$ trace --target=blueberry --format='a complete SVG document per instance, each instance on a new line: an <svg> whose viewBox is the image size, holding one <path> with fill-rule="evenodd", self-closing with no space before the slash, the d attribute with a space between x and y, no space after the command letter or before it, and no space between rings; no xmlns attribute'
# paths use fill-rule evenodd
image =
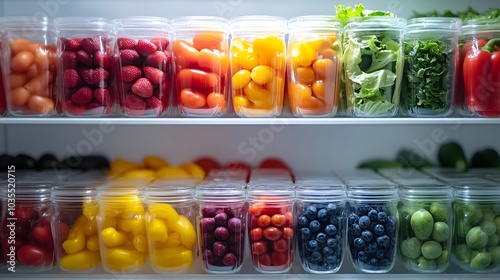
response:
<svg viewBox="0 0 500 280"><path fill-rule="evenodd" d="M337 232L337 227L335 226L336 225L330 224L325 227L325 232L328 236L332 236L336 235L338 231Z"/></svg>
<svg viewBox="0 0 500 280"><path fill-rule="evenodd" d="M383 225L379 224L377 224L374 228L373 230L376 235L382 235L384 233L385 229Z"/></svg>
<svg viewBox="0 0 500 280"><path fill-rule="evenodd" d="M375 221L372 221L370 224L369 229L372 231L374 231L374 229L377 224Z"/></svg>
<svg viewBox="0 0 500 280"><path fill-rule="evenodd" d="M371 231L367 230L366 230L361 233L361 237L365 242L369 242L373 239L373 235Z"/></svg>
<svg viewBox="0 0 500 280"><path fill-rule="evenodd" d="M361 216L359 219L359 225L361 229L365 229L369 228L370 224L370 220L368 216Z"/></svg>
<svg viewBox="0 0 500 280"><path fill-rule="evenodd" d="M310 239L312 234L309 228L304 227L300 229L301 237L303 241L305 241L309 240L309 237Z"/></svg>
<svg viewBox="0 0 500 280"><path fill-rule="evenodd" d="M311 220L316 219L317 212L317 208L316 207L311 205L306 208L305 215L307 218Z"/></svg>
<svg viewBox="0 0 500 280"><path fill-rule="evenodd" d="M325 258L325 262L328 264L333 264L337 263L337 256L333 255L330 255Z"/></svg>
<svg viewBox="0 0 500 280"><path fill-rule="evenodd" d="M385 252L384 250L380 250L380 249L376 251L375 254L376 258L381 259L383 259L385 256Z"/></svg>
<svg viewBox="0 0 500 280"><path fill-rule="evenodd" d="M350 229L350 233L355 237L359 237L360 236L362 231L359 225L357 224L353 224Z"/></svg>
<svg viewBox="0 0 500 280"><path fill-rule="evenodd" d="M319 221L324 222L328 221L329 217L328 218L327 210L325 209L320 209L317 214L317 217Z"/></svg>
<svg viewBox="0 0 500 280"><path fill-rule="evenodd" d="M321 229L321 225L318 220L314 220L309 223L309 228L312 232L316 233L320 231Z"/></svg>
<svg viewBox="0 0 500 280"><path fill-rule="evenodd" d="M369 265L374 266L378 266L379 262L378 259L374 258L371 258L369 261Z"/></svg>
<svg viewBox="0 0 500 280"><path fill-rule="evenodd" d="M327 235L325 233L321 232L317 234L316 239L319 243L325 243L327 239Z"/></svg>
<svg viewBox="0 0 500 280"><path fill-rule="evenodd" d="M307 227L309 223L309 220L304 216L302 215L298 217L297 222L298 226L301 227Z"/></svg>
<svg viewBox="0 0 500 280"><path fill-rule="evenodd" d="M359 251L358 254L358 259L362 261L367 261L368 259L368 255L363 251Z"/></svg>
<svg viewBox="0 0 500 280"><path fill-rule="evenodd" d="M307 250L311 252L317 251L319 249L319 245L317 241L315 240L311 240L306 243L306 250Z"/></svg>
<svg viewBox="0 0 500 280"><path fill-rule="evenodd" d="M354 213L350 213L352 214L349 214L348 219L348 224L350 225L357 224L359 220L359 216Z"/></svg>
<svg viewBox="0 0 500 280"><path fill-rule="evenodd" d="M354 239L354 246L358 248L361 248L365 246L365 241L361 238L358 238Z"/></svg>
<svg viewBox="0 0 500 280"><path fill-rule="evenodd" d="M391 242L390 243L390 238L386 235L384 235L377 238L377 244L382 247L384 248L388 248Z"/></svg>
<svg viewBox="0 0 500 280"><path fill-rule="evenodd" d="M387 222L388 218L387 213L385 212L380 212L377 214L377 218L378 222L383 223Z"/></svg>
<svg viewBox="0 0 500 280"><path fill-rule="evenodd" d="M367 214L371 209L371 207L369 206L361 206L357 208L357 214L360 216L367 215Z"/></svg>
<svg viewBox="0 0 500 280"><path fill-rule="evenodd" d="M380 260L380 266L383 267L387 268L391 266L392 262L391 260L387 258L384 258Z"/></svg>
<svg viewBox="0 0 500 280"><path fill-rule="evenodd" d="M332 216L336 214L337 212L337 206L333 203L329 203L326 208L327 212L328 215Z"/></svg>
<svg viewBox="0 0 500 280"><path fill-rule="evenodd" d="M320 262L323 258L322 254L318 251L316 251L311 254L311 260L314 262Z"/></svg>
<svg viewBox="0 0 500 280"><path fill-rule="evenodd" d="M336 248L338 245L338 239L334 238L328 238L326 242L326 245L331 248Z"/></svg>
<svg viewBox="0 0 500 280"><path fill-rule="evenodd" d="M365 252L369 254L371 254L376 252L378 248L378 246L376 242L372 242L368 243L364 249Z"/></svg>
<svg viewBox="0 0 500 280"><path fill-rule="evenodd" d="M369 211L367 215L370 219L371 221L375 221L377 218L377 214L378 214L377 210L373 209Z"/></svg>
<svg viewBox="0 0 500 280"><path fill-rule="evenodd" d="M328 247L323 247L322 251L321 249L323 255L326 256L333 255L335 252L332 248Z"/></svg>
<svg viewBox="0 0 500 280"><path fill-rule="evenodd" d="M394 219L393 221L390 217L385 224L385 232L386 234L390 234L394 233L395 229L395 224Z"/></svg>
<svg viewBox="0 0 500 280"><path fill-rule="evenodd" d="M340 219L339 221L340 218L334 215L332 216L330 216L328 221L330 224L334 224L336 225L340 223Z"/></svg>

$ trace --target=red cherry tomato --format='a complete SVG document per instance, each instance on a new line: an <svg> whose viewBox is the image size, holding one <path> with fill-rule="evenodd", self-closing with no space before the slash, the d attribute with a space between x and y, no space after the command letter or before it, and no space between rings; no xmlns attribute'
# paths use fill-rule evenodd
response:
<svg viewBox="0 0 500 280"><path fill-rule="evenodd" d="M270 225L271 221L271 217L267 215L261 215L258 219L258 226L259 226L263 228L268 227Z"/></svg>
<svg viewBox="0 0 500 280"><path fill-rule="evenodd" d="M267 252L267 244L266 242L258 241L257 242L253 242L251 245L251 250L252 254L259 255L261 255Z"/></svg>
<svg viewBox="0 0 500 280"><path fill-rule="evenodd" d="M281 238L282 234L283 234L282 231L275 227L266 227L268 228L264 229L263 236L267 239L271 241L275 241Z"/></svg>
<svg viewBox="0 0 500 280"><path fill-rule="evenodd" d="M52 233L51 229L50 224L44 224L38 223L32 228L31 233L35 244L47 251L49 253L53 253L53 249L54 249Z"/></svg>
<svg viewBox="0 0 500 280"><path fill-rule="evenodd" d="M194 89L188 88L184 88L180 93L180 101L181 105L182 105L189 108L200 108L205 106L206 104L206 98L204 94Z"/></svg>
<svg viewBox="0 0 500 280"><path fill-rule="evenodd" d="M271 222L274 226L279 227L284 226L286 221L285 215L281 214L274 214L271 219Z"/></svg>
<svg viewBox="0 0 500 280"><path fill-rule="evenodd" d="M280 252L274 251L276 252L272 252L271 257L273 266L279 266L286 265L289 260L287 252Z"/></svg>
<svg viewBox="0 0 500 280"><path fill-rule="evenodd" d="M23 265L32 266L48 266L52 264L53 256L41 248L37 246L30 244L26 244L18 249L17 255L19 263Z"/></svg>
<svg viewBox="0 0 500 280"><path fill-rule="evenodd" d="M291 227L293 224L293 216L292 212L288 211L284 214L285 218L285 222L284 226L287 227Z"/></svg>
<svg viewBox="0 0 500 280"><path fill-rule="evenodd" d="M272 262L271 255L267 253L259 256L258 261L260 265L271 266L272 264Z"/></svg>
<svg viewBox="0 0 500 280"><path fill-rule="evenodd" d="M253 241L260 241L262 239L263 235L263 230L260 228L255 228L250 231L250 239Z"/></svg>
<svg viewBox="0 0 500 280"><path fill-rule="evenodd" d="M0 249L2 249L2 257L0 257L0 260L8 261L11 258L6 254L10 254L11 250L11 246L13 246L16 253L16 255L19 248L26 244L26 242L22 239L17 238L13 239L3 238L2 241L2 246Z"/></svg>
<svg viewBox="0 0 500 280"><path fill-rule="evenodd" d="M210 88L215 88L219 83L219 77L215 74L206 72L201 70L193 69L183 69L178 72L176 77L177 79L177 84L180 89L189 88L197 88L201 89Z"/></svg>
<svg viewBox="0 0 500 280"><path fill-rule="evenodd" d="M39 215L39 213L35 210L34 210L32 206L27 206L19 205L21 206L17 206L15 210L16 224L25 224L38 219Z"/></svg>
<svg viewBox="0 0 500 280"><path fill-rule="evenodd" d="M250 228L256 228L260 227L258 225L258 220L259 216L251 216L250 219Z"/></svg>
<svg viewBox="0 0 500 280"><path fill-rule="evenodd" d="M194 36L193 40L193 44L195 48L199 50L206 49L213 50L215 49L220 50L224 48L226 44L224 34L221 32L203 32L205 33L200 33Z"/></svg>
<svg viewBox="0 0 500 280"><path fill-rule="evenodd" d="M274 242L273 243L273 250L279 252L284 252L288 251L289 243L287 240L283 239L280 239Z"/></svg>
<svg viewBox="0 0 500 280"><path fill-rule="evenodd" d="M283 230L283 236L281 236L285 239L289 240L293 238L294 232L292 228L288 227L284 227Z"/></svg>
<svg viewBox="0 0 500 280"><path fill-rule="evenodd" d="M213 169L220 169L221 167L221 165L214 159L210 157L201 157L195 160L194 159L194 163L200 166L207 174Z"/></svg>
<svg viewBox="0 0 500 280"><path fill-rule="evenodd" d="M183 40L175 40L172 45L172 52L174 57L175 65L183 69L188 68L197 67L198 62L199 52L192 44L187 41Z"/></svg>
<svg viewBox="0 0 500 280"><path fill-rule="evenodd" d="M267 158L260 162L260 163L258 166L258 168L282 169L288 170L290 169L286 163L280 159L276 158Z"/></svg>
<svg viewBox="0 0 500 280"><path fill-rule="evenodd" d="M261 213L262 209L261 204L257 203L255 204L253 204L249 206L249 210L248 210L250 215L255 216L259 216Z"/></svg>
<svg viewBox="0 0 500 280"><path fill-rule="evenodd" d="M16 235L16 238L25 239L25 241L28 237L29 232L30 234L30 228L29 224L18 224L20 225L16 225L15 231Z"/></svg>

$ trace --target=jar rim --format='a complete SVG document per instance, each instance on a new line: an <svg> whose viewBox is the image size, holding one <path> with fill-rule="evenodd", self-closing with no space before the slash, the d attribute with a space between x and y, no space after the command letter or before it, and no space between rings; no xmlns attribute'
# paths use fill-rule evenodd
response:
<svg viewBox="0 0 500 280"><path fill-rule="evenodd" d="M128 16L130 17L125 17L114 19L113 22L116 29L125 29L129 28L140 29L158 29L170 31L171 29L170 21L166 18L160 17L138 16Z"/></svg>
<svg viewBox="0 0 500 280"><path fill-rule="evenodd" d="M174 30L174 33L185 31L206 31L223 32L227 32L229 27L229 20L222 17L212 16L179 16L181 17L176 17L169 21Z"/></svg>
<svg viewBox="0 0 500 280"><path fill-rule="evenodd" d="M414 18L407 21L406 29L408 33L433 32L441 32L448 31L454 33L459 33L462 25L462 21L458 18L442 17L424 17L420 18Z"/></svg>
<svg viewBox="0 0 500 280"><path fill-rule="evenodd" d="M344 27L344 30L351 30L355 31L359 30L363 30L367 28L373 28L379 30L401 30L401 31L405 29L407 20L403 18L395 17L381 16L377 16L371 17L354 17L349 19Z"/></svg>
<svg viewBox="0 0 500 280"><path fill-rule="evenodd" d="M316 30L320 31L322 30L329 31L342 30L342 25L340 20L335 18L330 15L303 15L288 19L287 24L289 32L311 30Z"/></svg>
<svg viewBox="0 0 500 280"><path fill-rule="evenodd" d="M114 31L114 21L101 17L58 17L53 20L57 30L64 29L92 29L92 31L104 31L102 30L110 31Z"/></svg>
<svg viewBox="0 0 500 280"><path fill-rule="evenodd" d="M274 32L280 32L285 33L287 29L287 19L283 17L278 16L264 15L247 15L243 16L240 16L230 19L230 33L243 32L261 31Z"/></svg>
<svg viewBox="0 0 500 280"><path fill-rule="evenodd" d="M463 23L461 30L462 35L472 35L476 33L487 32L492 31L496 31L500 30L500 18L493 18L491 19L475 19L465 20Z"/></svg>

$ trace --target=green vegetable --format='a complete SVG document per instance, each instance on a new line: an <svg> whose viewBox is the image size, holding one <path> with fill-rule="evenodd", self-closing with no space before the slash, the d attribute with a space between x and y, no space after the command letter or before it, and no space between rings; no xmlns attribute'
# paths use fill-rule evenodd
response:
<svg viewBox="0 0 500 280"><path fill-rule="evenodd" d="M475 256L473 257L470 263L470 267L474 269L480 269L488 267L491 263L492 257L491 259L491 254L487 252L480 252Z"/></svg>
<svg viewBox="0 0 500 280"><path fill-rule="evenodd" d="M472 225L475 225L480 222L483 217L483 211L481 207L477 204L470 203L465 206L465 217L468 222Z"/></svg>
<svg viewBox="0 0 500 280"><path fill-rule="evenodd" d="M469 222L468 222L464 220L457 220L456 231L457 229L457 235L462 238L465 238L467 234L472 227Z"/></svg>
<svg viewBox="0 0 500 280"><path fill-rule="evenodd" d="M473 156L471 162L471 168L499 168L500 170L500 156L496 150L491 148L486 148L488 149L481 150L476 152Z"/></svg>
<svg viewBox="0 0 500 280"><path fill-rule="evenodd" d="M362 163L358 165L358 168L366 168L376 170L386 168L400 168L402 167L401 163L400 163L396 161L392 161L380 159L375 159L373 160L369 160Z"/></svg>
<svg viewBox="0 0 500 280"><path fill-rule="evenodd" d="M465 244L459 244L456 248L456 253L457 257L460 261L464 263L469 264L472 258L472 249L468 246Z"/></svg>
<svg viewBox="0 0 500 280"><path fill-rule="evenodd" d="M38 160L36 164L37 168L37 169L41 170L48 169L57 169L61 168L61 164L57 158L53 155L51 154L43 154Z"/></svg>
<svg viewBox="0 0 500 280"><path fill-rule="evenodd" d="M488 237L488 241L486 245L488 247L493 247L499 244L500 240L500 238L498 234L494 234Z"/></svg>
<svg viewBox="0 0 500 280"><path fill-rule="evenodd" d="M449 254L448 250L443 250L440 256L436 259L437 265L446 265L448 263L449 259Z"/></svg>
<svg viewBox="0 0 500 280"><path fill-rule="evenodd" d="M400 162L403 166L404 167L411 167L419 170L428 167L435 167L436 165L420 155L419 153L407 149L403 149L398 152L398 153L396 157L396 160Z"/></svg>
<svg viewBox="0 0 500 280"><path fill-rule="evenodd" d="M404 41L404 49L405 57L402 94L402 101L407 109L411 112L417 113L422 109L431 110L437 113L445 113L449 107L452 87L450 67L454 65L453 47L441 40L432 40L424 41L413 39L409 39Z"/></svg>
<svg viewBox="0 0 500 280"><path fill-rule="evenodd" d="M496 217L494 221L496 225L497 228L497 232L500 233L500 217Z"/></svg>
<svg viewBox="0 0 500 280"><path fill-rule="evenodd" d="M436 265L437 267L436 261L432 259L428 259L423 256L422 256L417 259L418 267L419 269L424 270L432 270L436 269Z"/></svg>
<svg viewBox="0 0 500 280"><path fill-rule="evenodd" d="M481 230L482 230L487 234L485 235L490 236L496 233L496 226L494 222L488 220L484 220L480 225Z"/></svg>
<svg viewBox="0 0 500 280"><path fill-rule="evenodd" d="M421 246L422 242L417 238L416 237L412 237L412 238L402 241L401 246L401 254L409 258L418 258L421 254Z"/></svg>
<svg viewBox="0 0 500 280"><path fill-rule="evenodd" d="M432 215L427 211L423 209L420 209L420 210L414 213L411 217L410 223L411 227L414 232L415 236L421 240L425 240L429 238L431 235L433 229L434 221Z"/></svg>
<svg viewBox="0 0 500 280"><path fill-rule="evenodd" d="M435 222L434 225L432 233L432 237L435 241L439 242L443 242L449 239L450 237L450 230L449 225L443 222Z"/></svg>
<svg viewBox="0 0 500 280"><path fill-rule="evenodd" d="M453 142L448 142L443 144L439 147L438 154L438 161L442 167L451 167L461 172L467 171L467 160L463 149L459 143Z"/></svg>
<svg viewBox="0 0 500 280"><path fill-rule="evenodd" d="M440 222L444 222L448 220L449 215L449 211L445 204L444 205L438 202L434 202L430 205L430 209L429 210L432 215L434 219L434 221Z"/></svg>
<svg viewBox="0 0 500 280"><path fill-rule="evenodd" d="M425 17L455 17L459 18L463 20L476 19L483 19L496 18L500 17L500 9L496 8L492 8L484 13L481 14L475 10L470 6L467 10L454 13L449 10L442 13L435 11L428 12L424 13L413 12L412 18Z"/></svg>
<svg viewBox="0 0 500 280"><path fill-rule="evenodd" d="M35 169L36 167L36 161L33 157L23 154L19 154L15 156L10 163L12 165L16 166L16 170L25 169Z"/></svg>
<svg viewBox="0 0 500 280"><path fill-rule="evenodd" d="M496 246L489 249L489 252L491 256L492 263L496 265L500 265L500 246Z"/></svg>
<svg viewBox="0 0 500 280"><path fill-rule="evenodd" d="M441 245L437 242L433 240L429 240L422 244L421 251L422 255L427 259L429 259L433 260L439 257L442 253L442 249Z"/></svg>
<svg viewBox="0 0 500 280"><path fill-rule="evenodd" d="M345 26L350 18L357 17L385 16L394 17L396 15L388 11L372 10L366 10L362 4L358 4L353 7L349 6L339 5L335 6L336 13L335 17L341 21L343 26Z"/></svg>
<svg viewBox="0 0 500 280"><path fill-rule="evenodd" d="M486 233L480 228L482 227L476 226L478 227L474 227L470 230L469 231L466 236L466 242L468 246L472 249L484 249L488 241L488 237Z"/></svg>

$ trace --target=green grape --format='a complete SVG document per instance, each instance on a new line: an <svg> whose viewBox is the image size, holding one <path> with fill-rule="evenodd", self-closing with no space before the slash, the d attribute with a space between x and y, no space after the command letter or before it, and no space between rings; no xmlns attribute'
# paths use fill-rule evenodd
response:
<svg viewBox="0 0 500 280"><path fill-rule="evenodd" d="M437 242L433 240L429 241L427 241L421 245L421 252L423 256L427 259L429 259L433 260L439 257L442 253L442 249L441 245Z"/></svg>
<svg viewBox="0 0 500 280"><path fill-rule="evenodd" d="M429 238L431 234L433 229L434 221L432 216L431 213L423 209L421 209L411 215L411 222L410 220L411 228L413 229L415 236L421 240L425 240Z"/></svg>
<svg viewBox="0 0 500 280"><path fill-rule="evenodd" d="M447 240L450 236L450 230L449 225L443 222L435 222L434 225L432 233L432 237L435 241L439 242L443 242Z"/></svg>
<svg viewBox="0 0 500 280"><path fill-rule="evenodd" d="M486 245L488 241L488 237L486 233L481 229L482 228L478 226L473 228L467 233L466 238L466 242L468 246L472 249L483 249Z"/></svg>

